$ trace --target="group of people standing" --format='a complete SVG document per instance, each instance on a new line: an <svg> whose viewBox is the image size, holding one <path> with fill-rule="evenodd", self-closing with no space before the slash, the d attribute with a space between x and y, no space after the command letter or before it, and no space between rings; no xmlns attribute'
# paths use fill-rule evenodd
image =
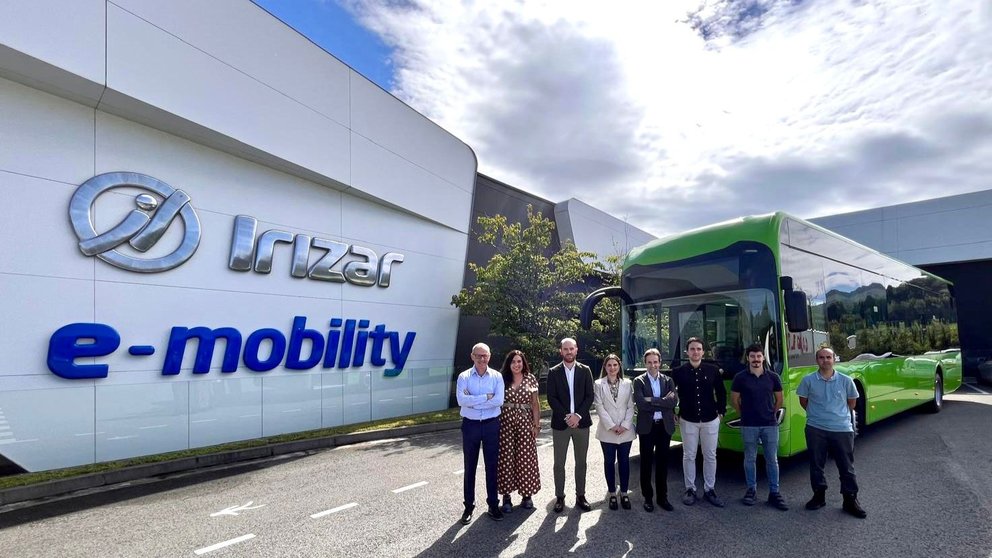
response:
<svg viewBox="0 0 992 558"><path fill-rule="evenodd" d="M719 508L725 504L716 493L716 454L720 425L729 403L720 368L703 360L704 346L699 338L689 338L685 345L688 362L670 371L670 376L661 372L661 353L653 347L644 353L645 372L632 380L623 377L621 358L613 354L606 356L599 379L594 380L590 367L577 362L577 341L567 337L560 342L561 362L548 370L547 397L550 406L554 460L555 514L565 510L565 466L570 445L573 450L576 507L586 512L593 508L585 496L586 465L593 406L599 418L595 436L603 450L609 509L629 509L630 450L636 436L640 453L640 484L644 510L653 512L656 504L667 512L674 509L668 498L668 460L671 438L677 426L683 439L683 505L694 505L700 498ZM541 488L535 444L541 425L537 382L523 353L515 349L506 356L501 372L489 368L490 348L481 342L472 348L473 367L459 374L456 389L461 412L465 468L463 525L471 521L475 505L475 474L481 445L485 463L488 515L497 521L513 510L512 491L521 495L520 508L533 509L533 497ZM824 506L827 485L823 471L827 455L833 455L840 472L845 511L859 518L867 516L857 499L857 484L853 466L853 429L849 415L859 394L850 378L833 370L833 350L824 347L817 352L818 370L804 378L797 391L807 415L806 439L810 452L810 475L814 496L804 507L814 510ZM778 441L783 392L780 377L766 368L762 346L754 344L746 349L747 367L733 378L729 402L740 415L747 488L742 501L746 506L757 503L756 460L758 444L763 447L769 491L768 504L780 510L790 509L779 490ZM701 488L696 482L696 456L701 447L703 460Z"/></svg>

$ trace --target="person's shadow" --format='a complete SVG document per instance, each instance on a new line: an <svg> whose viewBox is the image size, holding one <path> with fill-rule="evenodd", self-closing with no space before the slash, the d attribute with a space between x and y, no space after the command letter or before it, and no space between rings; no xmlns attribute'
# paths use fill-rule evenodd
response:
<svg viewBox="0 0 992 558"><path fill-rule="evenodd" d="M484 507L477 506L473 521L468 525L454 524L430 546L417 555L417 557L498 555L517 542L519 527L534 514L543 514L544 518L536 533L529 537L523 555L555 555L564 553L578 542L579 517L582 512L575 508L568 508L561 514L555 514L552 509L555 500L551 499L542 509L539 505L530 511L515 507L512 513L504 514L504 521L496 522L487 516ZM556 525L559 519L564 519L564 525L556 531Z"/></svg>
<svg viewBox="0 0 992 558"><path fill-rule="evenodd" d="M546 513L537 507L529 511L515 506L512 512L504 515L504 519L498 522L489 517L486 512L485 503L477 505L471 523L464 525L457 521L450 527L431 545L415 556L421 557L497 555L513 544L519 536L519 527L534 513Z"/></svg>

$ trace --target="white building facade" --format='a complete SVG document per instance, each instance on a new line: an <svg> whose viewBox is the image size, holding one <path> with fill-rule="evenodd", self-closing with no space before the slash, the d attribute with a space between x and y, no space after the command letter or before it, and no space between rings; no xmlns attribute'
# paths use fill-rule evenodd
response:
<svg viewBox="0 0 992 558"><path fill-rule="evenodd" d="M449 299L461 288L477 164L472 149L248 1L14 0L0 4L0 231L0 356L0 456L28 471L73 466L447 408L458 314Z"/></svg>

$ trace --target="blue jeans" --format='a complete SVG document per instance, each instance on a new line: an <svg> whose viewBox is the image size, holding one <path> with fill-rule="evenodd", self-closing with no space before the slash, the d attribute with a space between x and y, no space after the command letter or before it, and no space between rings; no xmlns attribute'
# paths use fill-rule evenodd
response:
<svg viewBox="0 0 992 558"><path fill-rule="evenodd" d="M757 448L759 441L763 447L763 452L770 493L779 493L779 468L777 458L777 451L779 439L779 427L777 426L741 427L744 447L744 468L747 487L753 489L757 487L756 470Z"/></svg>

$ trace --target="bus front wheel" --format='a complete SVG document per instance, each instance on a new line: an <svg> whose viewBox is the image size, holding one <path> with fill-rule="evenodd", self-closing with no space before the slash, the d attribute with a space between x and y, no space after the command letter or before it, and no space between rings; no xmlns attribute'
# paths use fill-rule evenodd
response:
<svg viewBox="0 0 992 558"><path fill-rule="evenodd" d="M942 410L943 404L943 385L942 376L939 371L935 373L934 384L934 396L928 405L928 411L932 413L938 413Z"/></svg>

